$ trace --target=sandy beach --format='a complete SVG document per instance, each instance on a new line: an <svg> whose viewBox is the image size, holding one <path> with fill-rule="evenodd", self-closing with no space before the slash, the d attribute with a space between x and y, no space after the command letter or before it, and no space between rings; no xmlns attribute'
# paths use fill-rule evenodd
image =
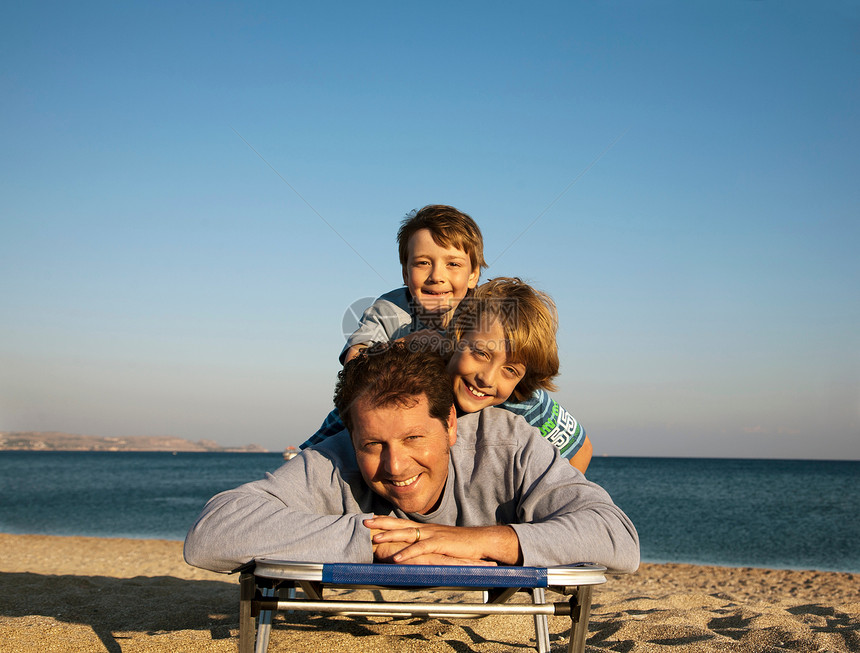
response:
<svg viewBox="0 0 860 653"><path fill-rule="evenodd" d="M237 578L196 569L183 563L181 542L0 534L0 651L16 652L77 651L83 652L192 651L236 651L238 587ZM587 650L632 652L765 651L860 651L860 583L856 574L830 572L724 568L676 564L643 564L638 574L614 577L596 589ZM529 617L491 617L472 619L375 618L293 614L277 616L269 651L307 651L338 650L368 652L435 651L471 652L532 650L534 633ZM565 651L566 618L550 618L552 651Z"/></svg>

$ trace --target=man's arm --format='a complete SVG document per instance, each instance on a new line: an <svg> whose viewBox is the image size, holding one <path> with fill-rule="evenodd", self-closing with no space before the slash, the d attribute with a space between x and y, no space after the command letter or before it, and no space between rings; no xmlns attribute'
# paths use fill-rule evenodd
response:
<svg viewBox="0 0 860 653"><path fill-rule="evenodd" d="M639 567L639 540L634 525L603 488L589 481L534 434L518 457L517 468L522 483L518 509L519 519L510 525L517 533L523 552L523 565L564 564L579 562L595 562L615 571L633 572Z"/></svg>
<svg viewBox="0 0 860 653"><path fill-rule="evenodd" d="M373 516L373 511L362 505L363 498L355 499L348 485L334 468L332 462L315 451L309 450L292 459L266 478L217 495L210 500L186 537L184 552L186 561L192 565L216 571L232 571L257 557L271 557L324 562L372 562L373 556L369 530L362 521Z"/></svg>
<svg viewBox="0 0 860 653"><path fill-rule="evenodd" d="M589 562L602 564L615 571L634 571L639 565L638 535L633 525L602 488L590 482L559 455L557 451L520 417L499 409L486 409L480 413L463 417L460 421L480 421L479 430L485 434L475 442L466 442L462 436L451 450L456 473L454 487L458 511L456 527L377 517L367 525L389 532L384 536L374 535L374 544L384 542L393 546L384 553L395 562L430 563L424 556L437 555L495 561L502 564L542 566ZM507 543L486 539L496 528L515 533L517 539ZM416 538L415 528L420 529L420 538ZM508 548L513 541L516 548Z"/></svg>
<svg viewBox="0 0 860 653"><path fill-rule="evenodd" d="M639 565L638 534L629 519L602 488L589 481L558 454L557 450L522 418L503 410L491 408L460 418L457 444L452 449L452 460L457 467L456 486L462 526L508 523L517 534L523 556L522 565L541 566L593 562L617 571L634 571ZM469 433L476 439L469 443Z"/></svg>

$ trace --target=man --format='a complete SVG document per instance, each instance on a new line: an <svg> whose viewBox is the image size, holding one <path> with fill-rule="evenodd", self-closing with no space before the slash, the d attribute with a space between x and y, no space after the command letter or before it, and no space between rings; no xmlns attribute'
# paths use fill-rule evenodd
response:
<svg viewBox="0 0 860 653"><path fill-rule="evenodd" d="M604 491L573 468L521 417L493 407L457 419L450 380L444 362L432 352L413 352L399 343L379 349L374 347L348 363L340 373L334 400L348 430L298 455L265 479L222 493L210 500L185 540L185 559L193 565L218 571L232 571L255 558L264 557L321 562L386 562L420 564L496 564L542 566L589 561L620 571L635 571L639 561L638 536L631 522Z"/></svg>

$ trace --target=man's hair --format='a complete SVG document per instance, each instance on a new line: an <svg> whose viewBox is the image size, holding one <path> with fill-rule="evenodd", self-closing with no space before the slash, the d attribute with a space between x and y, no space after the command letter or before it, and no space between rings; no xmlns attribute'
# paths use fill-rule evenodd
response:
<svg viewBox="0 0 860 653"><path fill-rule="evenodd" d="M352 432L354 423L352 410L358 401L365 400L374 408L386 407L394 405L406 408L414 406L422 395L427 396L429 416L439 420L447 428L450 411L454 403L453 387L443 359L440 355L427 351L414 351L402 342L377 344L365 349L355 358L347 363L339 373L335 389L334 402L347 429Z"/></svg>
<svg viewBox="0 0 860 653"><path fill-rule="evenodd" d="M516 399L523 400L539 388L552 391L557 390L552 380L559 374L559 361L556 337L558 325L557 309L554 302L547 294L535 289L518 278L499 277L490 280L477 287L472 296L463 301L450 331L456 349L464 336L472 331L488 329L494 320L498 319L508 341L511 360L525 365L526 371L513 393Z"/></svg>
<svg viewBox="0 0 860 653"><path fill-rule="evenodd" d="M473 271L487 267L483 252L483 239L479 227L471 217L453 207L445 205L428 205L419 210L412 211L403 219L397 234L397 238L400 262L403 267L407 264L409 239L419 230L428 229L435 243L442 247L452 247L460 249L469 256Z"/></svg>

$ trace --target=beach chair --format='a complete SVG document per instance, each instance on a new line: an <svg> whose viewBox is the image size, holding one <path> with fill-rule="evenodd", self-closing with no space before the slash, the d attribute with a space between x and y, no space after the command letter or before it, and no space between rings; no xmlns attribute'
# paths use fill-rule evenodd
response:
<svg viewBox="0 0 860 653"><path fill-rule="evenodd" d="M356 615L419 616L434 618L473 617L493 614L534 615L537 649L541 653L549 653L549 635L547 615L567 616L571 619L568 652L580 653L584 651L591 604L592 586L605 583L605 567L586 563L555 567L510 567L362 564L340 563L328 564L267 559L259 559L240 574L240 608L239 653L263 653L267 650L273 612L279 610L321 612ZM480 602L408 602L387 600L377 591L378 599L369 601L345 601L342 596L324 598L324 590L331 589L432 590L476 591L482 596ZM517 591L531 592L531 604L505 602ZM546 603L545 589L551 589L571 598L560 602ZM305 598L296 598L296 587L303 591Z"/></svg>

